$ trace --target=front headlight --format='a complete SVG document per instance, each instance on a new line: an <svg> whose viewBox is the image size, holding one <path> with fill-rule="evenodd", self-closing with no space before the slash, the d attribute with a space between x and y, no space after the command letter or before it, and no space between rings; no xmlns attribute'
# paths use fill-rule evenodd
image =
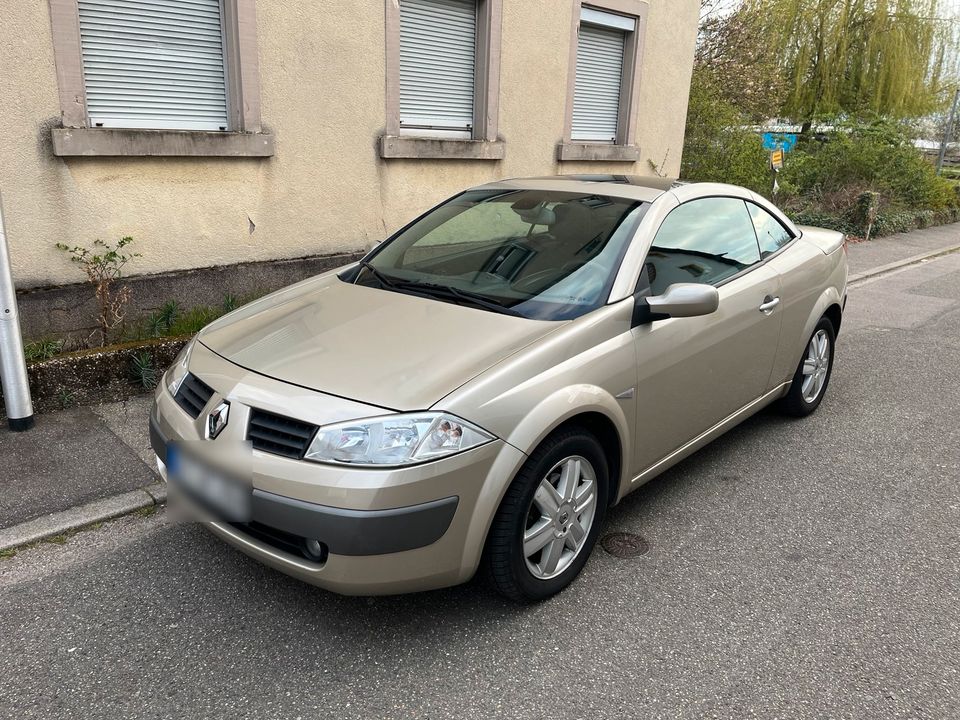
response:
<svg viewBox="0 0 960 720"><path fill-rule="evenodd" d="M304 457L315 462L393 466L414 464L455 454L481 445L494 439L492 435L461 419L445 413L425 412L371 418L320 427Z"/></svg>
<svg viewBox="0 0 960 720"><path fill-rule="evenodd" d="M188 371L189 359L196 340L195 338L189 341L181 350L168 370L166 376L166 380L167 388L171 395L176 395L180 385Z"/></svg>

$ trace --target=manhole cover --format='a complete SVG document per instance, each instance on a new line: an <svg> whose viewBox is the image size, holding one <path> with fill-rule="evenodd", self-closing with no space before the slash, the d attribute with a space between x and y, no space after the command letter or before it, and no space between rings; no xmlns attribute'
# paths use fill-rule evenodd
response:
<svg viewBox="0 0 960 720"><path fill-rule="evenodd" d="M619 532L606 534L601 540L601 545L605 551L617 558L633 558L641 556L647 553L649 549L649 544L642 536L633 533Z"/></svg>

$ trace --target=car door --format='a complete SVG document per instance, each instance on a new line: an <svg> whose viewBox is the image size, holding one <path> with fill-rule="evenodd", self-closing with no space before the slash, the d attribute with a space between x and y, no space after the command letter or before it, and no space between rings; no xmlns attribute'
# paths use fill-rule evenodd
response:
<svg viewBox="0 0 960 720"><path fill-rule="evenodd" d="M669 212L655 235L641 273L639 291L659 295L672 283L687 282L705 283L717 286L720 298L718 310L707 316L658 320L633 329L638 365L635 473L642 472L767 392L780 334L779 299L782 281L775 270L762 263L755 230L744 201L733 196L692 199Z"/></svg>

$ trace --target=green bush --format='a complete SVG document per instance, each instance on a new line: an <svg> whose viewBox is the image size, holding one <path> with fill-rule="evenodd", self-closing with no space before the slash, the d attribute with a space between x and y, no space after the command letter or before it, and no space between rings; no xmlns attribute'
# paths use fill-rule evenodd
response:
<svg viewBox="0 0 960 720"><path fill-rule="evenodd" d="M722 99L720 94L707 79L696 72L692 80L681 167L681 179L700 182L721 182L744 186L769 196L771 185L768 155L758 134L744 127L746 119L737 109Z"/></svg>
<svg viewBox="0 0 960 720"><path fill-rule="evenodd" d="M875 191L881 196L880 207L886 211L909 210L943 210L958 206L957 194L950 182L937 176L934 168L914 145L905 130L894 122L881 120L868 124L844 124L827 134L824 140L806 140L788 155L781 176L782 201L795 208L819 207L834 211L850 206L854 196L866 191Z"/></svg>

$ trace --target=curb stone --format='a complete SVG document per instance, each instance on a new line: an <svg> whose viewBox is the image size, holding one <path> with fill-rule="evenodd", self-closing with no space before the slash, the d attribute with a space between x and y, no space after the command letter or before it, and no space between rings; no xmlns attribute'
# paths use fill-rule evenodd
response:
<svg viewBox="0 0 960 720"><path fill-rule="evenodd" d="M166 498L166 483L155 483L136 490L130 491L50 514L0 530L0 551L13 549L68 532L77 530L95 523L105 521L143 509L161 504Z"/></svg>
<svg viewBox="0 0 960 720"><path fill-rule="evenodd" d="M883 275L908 266L918 264L930 259L960 251L960 243L926 252L903 259L882 265L863 272L852 274L848 277L847 282L848 286L861 281Z"/></svg>

